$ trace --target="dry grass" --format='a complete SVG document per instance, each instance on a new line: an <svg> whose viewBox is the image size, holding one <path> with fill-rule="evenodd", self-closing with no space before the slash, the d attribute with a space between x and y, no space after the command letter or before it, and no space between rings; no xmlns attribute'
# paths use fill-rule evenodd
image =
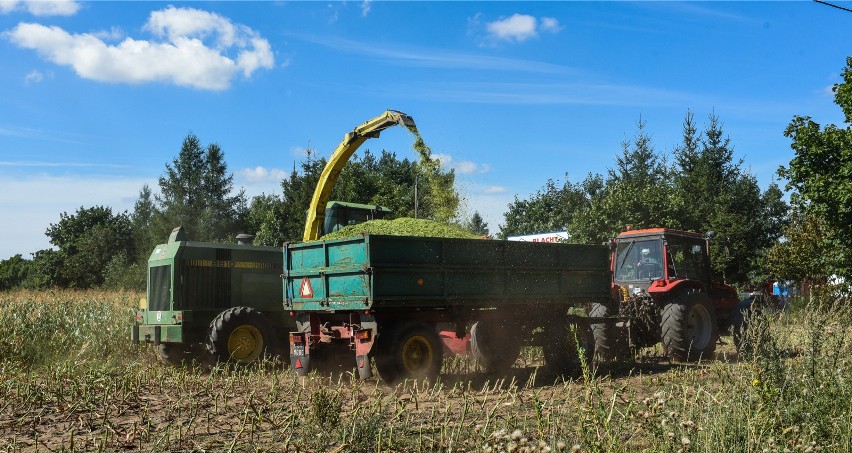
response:
<svg viewBox="0 0 852 453"><path fill-rule="evenodd" d="M633 365L593 370L587 367L570 376L556 376L540 366L540 353L527 349L510 376L495 377L478 374L461 358L448 359L442 381L430 388L409 383L392 388L374 380L359 381L348 371L299 377L275 363L240 369L215 367L211 370L166 367L156 361L150 348L132 346L128 338L136 292L0 292L0 450L139 450L454 451L847 451L852 444L850 362L852 358L852 313L847 305L811 305L795 311L753 321L754 353L748 361L738 361L731 345L720 346L722 360L696 365L673 365L652 355Z"/></svg>

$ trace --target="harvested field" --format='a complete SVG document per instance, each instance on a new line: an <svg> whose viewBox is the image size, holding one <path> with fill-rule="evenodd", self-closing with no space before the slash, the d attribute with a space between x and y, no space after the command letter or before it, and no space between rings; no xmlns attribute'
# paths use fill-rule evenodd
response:
<svg viewBox="0 0 852 453"><path fill-rule="evenodd" d="M779 315L754 320L754 351L748 360L740 361L726 336L715 361L689 365L673 364L660 358L657 351L645 351L636 363L585 367L570 376L553 375L544 367L538 349L527 348L508 376L488 376L478 372L462 357L447 359L441 381L431 388L408 383L391 388L376 380L358 381L349 370L339 369L300 378L275 362L252 367L175 368L158 363L151 348L131 346L128 337L133 308L141 293L56 291L1 293L0 303L0 449L14 451L104 450L187 451L218 450L379 451L716 451L848 451L852 441L852 430L848 421L852 412L852 311L847 305L813 303Z"/></svg>

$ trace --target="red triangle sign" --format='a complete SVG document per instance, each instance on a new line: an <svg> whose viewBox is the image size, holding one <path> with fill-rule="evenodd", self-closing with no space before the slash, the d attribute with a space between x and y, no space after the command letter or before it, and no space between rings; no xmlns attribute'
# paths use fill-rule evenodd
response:
<svg viewBox="0 0 852 453"><path fill-rule="evenodd" d="M294 367L295 369L299 369L303 368L303 366L300 359L297 358Z"/></svg>
<svg viewBox="0 0 852 453"><path fill-rule="evenodd" d="M313 298L314 294L312 286L308 277L304 277L301 284L299 292L301 298Z"/></svg>

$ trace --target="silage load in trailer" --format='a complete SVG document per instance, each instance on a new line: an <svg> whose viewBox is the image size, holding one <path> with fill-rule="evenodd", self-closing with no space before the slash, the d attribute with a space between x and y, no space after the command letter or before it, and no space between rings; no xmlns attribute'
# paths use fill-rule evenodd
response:
<svg viewBox="0 0 852 453"><path fill-rule="evenodd" d="M459 226L424 219L406 218L399 218L393 220L377 219L355 225L351 225L323 236L321 240L345 239L359 236L365 233L373 235L412 236L471 239L480 237Z"/></svg>

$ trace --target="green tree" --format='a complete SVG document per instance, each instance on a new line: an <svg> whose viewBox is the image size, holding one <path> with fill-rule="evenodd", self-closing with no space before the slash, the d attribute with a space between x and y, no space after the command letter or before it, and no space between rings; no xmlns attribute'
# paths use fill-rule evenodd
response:
<svg viewBox="0 0 852 453"><path fill-rule="evenodd" d="M45 284L67 287L88 288L101 285L104 281L104 270L110 261L119 257L126 260L136 254L132 223L127 213L113 214L111 207L97 206L91 208L81 208L74 214L61 213L59 222L49 225L46 234L53 245L57 247L56 253L46 252L35 256L33 261L39 261L38 265L46 264L46 269L41 269L41 276Z"/></svg>
<svg viewBox="0 0 852 453"><path fill-rule="evenodd" d="M215 144L208 145L206 149L202 148L198 137L191 133L184 139L179 155L166 168L165 174L159 178L160 194L155 197L157 207L152 220L153 226L152 230L154 238L166 238L171 230L182 225L193 240L206 241L231 240L242 228L242 223L247 207L246 199L242 190L233 195L233 176L227 172L227 168L221 148Z"/></svg>
<svg viewBox="0 0 852 453"><path fill-rule="evenodd" d="M852 200L852 125L852 57L848 57L842 75L842 82L833 86L835 102L842 110L846 126L841 128L831 123L823 127L807 116L795 116L784 132L792 140L791 147L796 154L788 166L779 168L779 174L788 180L786 188L794 191L790 201L808 217L820 222L823 234L821 248L832 251L837 258L826 264L824 275L837 274L852 279Z"/></svg>
<svg viewBox="0 0 852 453"><path fill-rule="evenodd" d="M528 199L522 200L516 196L505 215L505 224L500 226L500 231L498 236L504 239L509 236L565 230L572 222L575 214L588 209L592 199L600 190L603 185L603 179L597 175L589 175L583 183L571 184L566 175L566 181L560 188L556 181L548 180L543 188L538 191Z"/></svg>
<svg viewBox="0 0 852 453"><path fill-rule="evenodd" d="M769 251L767 263L771 275L784 280L792 280L800 282L823 283L828 275L825 270L835 268L840 257L837 249L831 247L830 242L824 240L828 233L827 226L822 218L815 215L797 212L783 231L784 240L776 243Z"/></svg>
<svg viewBox="0 0 852 453"><path fill-rule="evenodd" d="M487 221L486 223L479 213L475 211L471 218L465 223L464 227L473 233L477 235L486 236L486 237L490 236Z"/></svg>
<svg viewBox="0 0 852 453"><path fill-rule="evenodd" d="M282 228L285 223L279 220L284 218L284 208L282 200L276 195L269 195L263 194L252 198L246 217L246 230L255 236L253 244L257 245L274 246L281 246L285 240L286 235Z"/></svg>
<svg viewBox="0 0 852 453"><path fill-rule="evenodd" d="M21 257L23 256L18 254L6 260L0 260L0 291L23 287L29 276L32 262Z"/></svg>
<svg viewBox="0 0 852 453"><path fill-rule="evenodd" d="M682 143L674 150L675 170L673 174L673 210L675 214L669 226L696 232L716 231L719 240L711 242L711 257L712 267L717 274L732 282L742 283L750 280L766 278L764 255L780 235L787 209L782 199L782 193L776 184L771 184L765 192L761 191L754 176L743 170L743 160L735 161L730 138L725 136L722 125L717 115L711 114L703 133L697 133L692 112L687 112L684 120Z"/></svg>
<svg viewBox="0 0 852 453"><path fill-rule="evenodd" d="M658 156L653 146L651 136L645 132L645 123L640 119L637 125L637 131L632 141L624 140L621 145L621 154L616 157L616 168L609 169L605 184L590 197L589 208L578 212L572 220L569 230L573 242L590 243L601 243L612 237L629 226L633 228L645 228L672 225L672 196L671 173L664 158Z"/></svg>

